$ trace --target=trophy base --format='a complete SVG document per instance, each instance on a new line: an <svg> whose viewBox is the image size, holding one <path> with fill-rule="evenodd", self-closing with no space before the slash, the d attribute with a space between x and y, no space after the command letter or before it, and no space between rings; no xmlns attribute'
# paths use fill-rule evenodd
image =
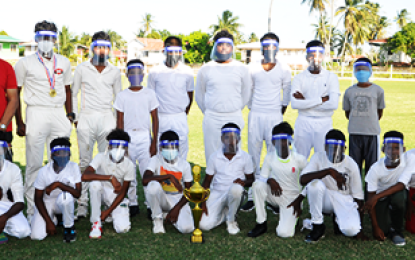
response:
<svg viewBox="0 0 415 260"><path fill-rule="evenodd" d="M193 236L195 235L191 236L190 240L192 244L203 244L205 243L205 239L204 239L203 235L197 236Z"/></svg>

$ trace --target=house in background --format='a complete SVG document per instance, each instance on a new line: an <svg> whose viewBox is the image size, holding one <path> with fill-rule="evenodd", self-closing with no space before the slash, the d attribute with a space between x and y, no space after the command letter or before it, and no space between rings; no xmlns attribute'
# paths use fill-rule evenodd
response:
<svg viewBox="0 0 415 260"><path fill-rule="evenodd" d="M14 38L9 36L4 35L0 35L0 58L6 60L15 60L19 59L19 44L20 40Z"/></svg>
<svg viewBox="0 0 415 260"><path fill-rule="evenodd" d="M24 56L29 56L33 54L37 51L37 45L38 45L35 41L31 40L33 41L26 42L22 42L18 45L21 47L24 47Z"/></svg>
<svg viewBox="0 0 415 260"><path fill-rule="evenodd" d="M388 62L407 63L411 63L412 58L404 53L404 52L400 51L396 53L392 53L388 47L387 43L388 39L377 39L375 40L371 40L369 41L369 45L375 48L380 49L379 55L381 63L382 62Z"/></svg>
<svg viewBox="0 0 415 260"><path fill-rule="evenodd" d="M160 39L140 38L136 38L128 42L127 47L127 60L136 59L140 59L147 65L156 65L160 63L164 60L163 49L163 41Z"/></svg>

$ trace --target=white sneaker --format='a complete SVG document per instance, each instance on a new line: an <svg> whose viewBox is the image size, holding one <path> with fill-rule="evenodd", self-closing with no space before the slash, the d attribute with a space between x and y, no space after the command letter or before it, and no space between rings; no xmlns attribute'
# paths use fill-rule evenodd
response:
<svg viewBox="0 0 415 260"><path fill-rule="evenodd" d="M105 220L106 223L112 223L113 221L112 215L110 214Z"/></svg>
<svg viewBox="0 0 415 260"><path fill-rule="evenodd" d="M88 212L88 208L87 206L79 205L78 204L77 210L76 219L83 218L87 216Z"/></svg>
<svg viewBox="0 0 415 260"><path fill-rule="evenodd" d="M240 231L240 230L236 221L230 222L232 221L228 221L226 222L227 224L227 230L229 234L234 235L238 234Z"/></svg>
<svg viewBox="0 0 415 260"><path fill-rule="evenodd" d="M89 238L94 239L101 239L102 230L101 223L99 222L95 222L92 227L91 230L90 235L89 233Z"/></svg>
<svg viewBox="0 0 415 260"><path fill-rule="evenodd" d="M163 224L163 219L159 218L155 218L153 221L153 233L157 234L158 233L165 233L165 230Z"/></svg>

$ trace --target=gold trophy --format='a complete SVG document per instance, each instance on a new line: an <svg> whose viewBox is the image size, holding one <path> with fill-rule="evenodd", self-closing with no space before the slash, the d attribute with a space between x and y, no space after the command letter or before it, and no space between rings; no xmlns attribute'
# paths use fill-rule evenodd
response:
<svg viewBox="0 0 415 260"><path fill-rule="evenodd" d="M194 184L188 189L184 189L183 193L187 200L191 202L195 203L195 207L192 210L194 221L195 229L191 238L191 243L195 243L199 244L204 243L204 238L203 240L202 232L199 228L199 224L203 211L199 206L200 203L205 202L208 198L210 194L210 189L206 189L202 187L199 183L201 179L201 167L197 165L193 167Z"/></svg>

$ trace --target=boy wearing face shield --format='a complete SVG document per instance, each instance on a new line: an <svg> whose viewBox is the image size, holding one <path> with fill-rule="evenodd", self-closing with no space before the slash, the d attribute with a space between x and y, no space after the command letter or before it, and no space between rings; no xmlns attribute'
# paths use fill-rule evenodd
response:
<svg viewBox="0 0 415 260"><path fill-rule="evenodd" d="M90 50L90 59L77 66L74 75L74 83L72 87L74 111L76 115L76 121L75 123L77 134L79 150L79 163L82 174L91 161L93 153L93 148L97 142L98 152L103 153L108 145L106 138L110 131L115 128L116 124L112 107L117 95L121 90L121 75L120 70L108 61L112 49L110 36L102 31L93 34ZM84 183L81 197L78 201L77 218L86 217L88 210L88 183ZM78 110L78 92L81 92L80 110Z"/></svg>
<svg viewBox="0 0 415 260"><path fill-rule="evenodd" d="M53 48L57 40L58 34L58 30L54 23L43 21L36 24L35 29L35 40L38 44L38 50L35 54L22 58L15 66L15 70L19 94L19 105L16 114L17 134L20 136L26 136L26 158L27 162L25 176L25 195L27 202L27 209L28 219L31 219L34 213L34 189L33 184L42 165L45 143L48 148L51 140L61 136L70 136L71 130L71 123L75 118L72 112L72 100L70 86L72 83L72 75L70 61L65 57L55 53ZM22 120L20 100L20 94L24 84L24 100L27 105L26 112L26 125ZM63 109L65 105L66 113Z"/></svg>
<svg viewBox="0 0 415 260"><path fill-rule="evenodd" d="M142 179L151 156L158 154L156 149L158 134L158 110L159 104L154 91L148 88L143 88L142 83L144 76L144 64L140 59L130 60L127 64L126 74L131 86L118 94L114 103L114 108L117 113L117 128L122 129L128 133L131 139L129 146L129 157L135 165L138 160L140 174ZM139 213L139 208L137 198L137 181L136 174L134 180L131 184L128 193L130 212L130 216L132 217ZM153 137L150 136L153 131ZM150 120L152 124L150 127Z"/></svg>
<svg viewBox="0 0 415 260"><path fill-rule="evenodd" d="M200 229L205 230L210 230L226 221L228 234L234 235L240 232L236 219L236 215L241 205L245 198L245 187L250 187L254 181L254 170L251 156L240 148L240 127L234 123L226 123L221 130L221 137L222 147L212 154L207 163L206 173L204 181L202 185L205 189L210 187L211 191L208 200L201 205L204 213L200 222Z"/></svg>
<svg viewBox="0 0 415 260"><path fill-rule="evenodd" d="M386 156L373 164L368 173L365 179L367 184L368 200L365 206L371 216L373 236L376 239L383 242L388 236L396 246L402 246L406 244L404 237L402 233L404 226L404 220L407 203L407 192L406 188L411 179L413 168L411 164L407 164L404 153L405 149L403 142L403 134L396 131L390 131L384 134L384 140L382 150Z"/></svg>
<svg viewBox="0 0 415 260"><path fill-rule="evenodd" d="M299 74L294 77L291 88L291 107L298 110L298 116L295 125L295 146L298 152L308 158L311 150L314 146L314 151L319 152L324 151L324 139L328 130L332 128L332 115L337 108L340 94L338 76L323 68L322 63L324 60L324 44L317 40L313 40L307 44L307 54L306 58L309 64L308 69Z"/></svg>
<svg viewBox="0 0 415 260"><path fill-rule="evenodd" d="M242 110L248 103L250 99L252 90L252 79L249 73L248 67L240 62L233 59L234 46L233 37L227 30L222 30L214 36L214 45L211 55L212 61L202 66L197 75L196 92L195 97L198 105L204 115L203 124L205 155L206 160L221 147L221 129L223 125L229 122L235 122L242 130L244 126L244 121L242 115Z"/></svg>
<svg viewBox="0 0 415 260"><path fill-rule="evenodd" d="M275 149L268 152L261 170L261 174L252 185L253 195L255 203L256 215L256 227L248 233L248 237L257 237L267 232L267 216L265 208L265 202L272 205L280 207L280 218L278 226L276 230L277 235L281 237L290 237L294 236L296 222L299 216L299 212L295 212L293 208L287 206L301 193L301 187L299 184L299 173L303 170L307 163L307 159L290 148L292 144L292 139L293 131L291 127L286 121L275 126L272 131L272 142Z"/></svg>
<svg viewBox="0 0 415 260"><path fill-rule="evenodd" d="M5 138L0 137L0 244L6 243L8 240L4 233L19 238L24 238L30 235L31 231L29 224L23 213L24 204L23 189L23 182L21 172L19 167L6 159L9 148ZM13 196L9 196L10 193Z"/></svg>
<svg viewBox="0 0 415 260"><path fill-rule="evenodd" d="M364 198L360 173L357 165L352 158L344 154L345 150L345 136L341 131L333 129L326 134L325 141L325 152L316 152L311 158L309 162L300 175L300 184L307 187L302 192L291 204L296 212L301 210L300 203L306 195L310 206L312 230L305 238L306 243L316 243L325 235L325 228L323 214L334 214L333 219L335 230L335 234L343 234L349 237L355 237L361 239L367 239L363 232L362 224L363 214L363 202Z"/></svg>
<svg viewBox="0 0 415 260"><path fill-rule="evenodd" d="M183 160L187 160L188 146L188 135L189 131L187 121L187 116L190 110L191 105L193 101L194 83L194 79L193 70L188 66L184 64L182 40L175 36L169 36L164 42L164 49L165 61L159 65L150 70L148 78L148 88L154 90L160 105L159 110L159 134L171 130L175 131L179 135L180 141L180 156Z"/></svg>
<svg viewBox="0 0 415 260"><path fill-rule="evenodd" d="M165 233L163 222L163 217L175 226L178 231L182 233L189 233L194 230L194 226L192 214L187 200L182 193L184 188L190 189L193 180L189 163L181 158L179 154L181 149L178 134L173 131L168 131L161 134L159 142L159 154L152 157L149 163L143 178L143 185L145 188L146 197L152 212L153 228L153 233Z"/></svg>
<svg viewBox="0 0 415 260"><path fill-rule="evenodd" d="M74 225L74 209L75 199L79 198L82 189L81 174L78 165L70 160L70 148L71 144L68 137L60 137L52 141L50 145L51 153L51 159L48 164L41 168L34 184L35 190L35 201L36 209L31 224L32 229L31 234L31 239L36 240L41 240L45 239L47 235L56 235L57 215L62 213L64 230L64 242L74 242L76 239L76 231Z"/></svg>
<svg viewBox="0 0 415 260"><path fill-rule="evenodd" d="M272 149L271 133L274 126L282 122L283 116L290 101L291 81L291 70L287 65L282 63L276 58L279 47L279 37L273 33L267 33L261 39L261 50L263 55L263 59L261 63L251 63L249 69L253 84L253 91L252 98L248 106L250 110L248 121L248 150L253 159L256 177L260 176L260 160L263 143L265 140L268 150ZM248 201L245 205L241 207L242 211L251 211L254 207L251 188L249 189L248 197ZM283 97L281 97L281 89L283 92Z"/></svg>
<svg viewBox="0 0 415 260"><path fill-rule="evenodd" d="M102 224L111 214L113 221L113 227L117 233L125 233L129 231L131 227L128 204L128 200L126 196L131 182L134 181L135 171L135 166L128 157L128 149L130 137L127 133L120 129L115 129L108 134L107 139L109 143L107 151L96 155L87 168L82 176L82 182L89 182L89 188L91 211L91 215L90 219L92 226L89 236L92 239L100 239L102 234ZM101 211L101 204L106 206L105 210Z"/></svg>

